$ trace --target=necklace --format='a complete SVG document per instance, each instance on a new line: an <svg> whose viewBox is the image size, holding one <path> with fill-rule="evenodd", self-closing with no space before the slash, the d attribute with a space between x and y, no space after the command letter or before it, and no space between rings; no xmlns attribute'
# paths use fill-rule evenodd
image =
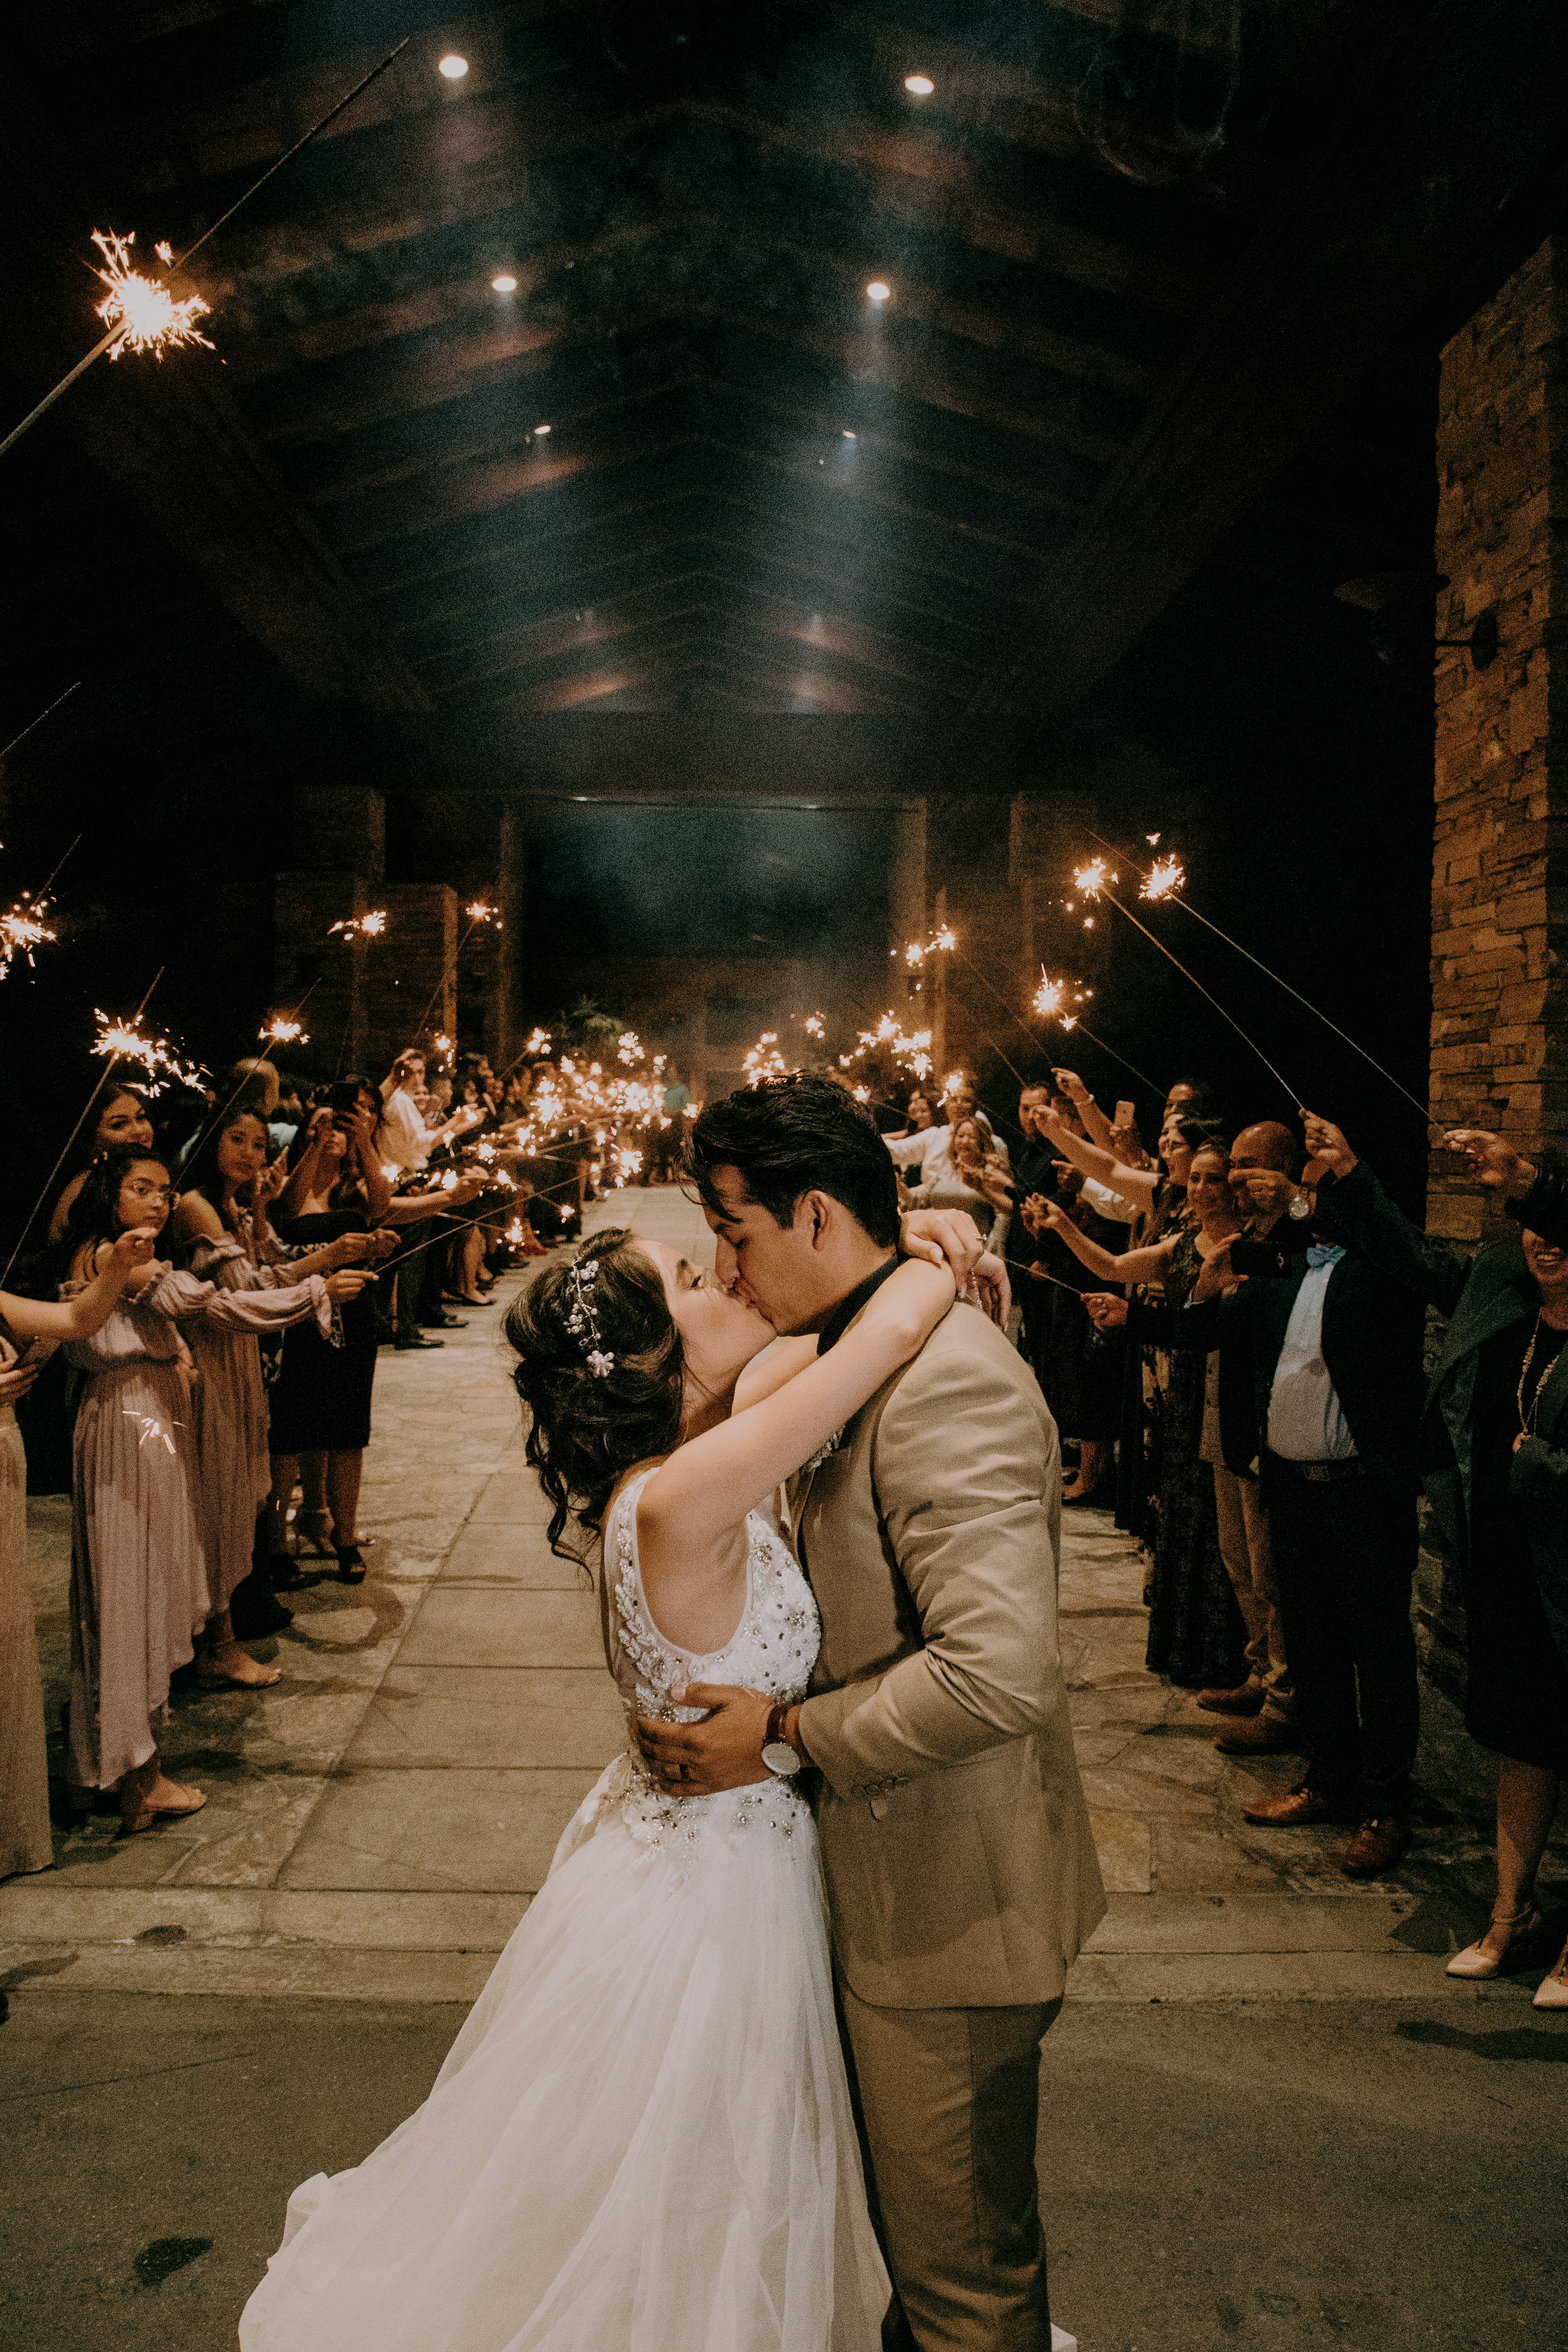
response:
<svg viewBox="0 0 1568 2352"><path fill-rule="evenodd" d="M1513 1440L1513 1451L1517 1452L1528 1437L1533 1437L1541 1394L1557 1361L1557 1350L1553 1352L1537 1378L1527 1408L1525 1399L1526 1385L1532 1369L1543 1318L1539 1310L1524 1358L1517 1391L1517 1402L1521 1426L1519 1435Z"/></svg>

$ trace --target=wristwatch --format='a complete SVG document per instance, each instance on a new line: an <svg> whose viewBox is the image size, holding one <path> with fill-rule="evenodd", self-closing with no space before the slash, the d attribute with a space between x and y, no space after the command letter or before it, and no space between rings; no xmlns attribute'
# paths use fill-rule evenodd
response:
<svg viewBox="0 0 1568 2352"><path fill-rule="evenodd" d="M791 1778L802 1769L803 1758L785 1738L784 1726L788 1710L784 1703L775 1703L770 1710L760 1759L770 1772L782 1779Z"/></svg>

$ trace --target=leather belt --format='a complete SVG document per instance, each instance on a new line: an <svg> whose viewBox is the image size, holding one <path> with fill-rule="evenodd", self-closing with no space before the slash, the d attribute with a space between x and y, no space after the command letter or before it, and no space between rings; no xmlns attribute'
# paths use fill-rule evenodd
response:
<svg viewBox="0 0 1568 2352"><path fill-rule="evenodd" d="M1364 1465L1358 1456L1338 1461L1308 1462L1270 1455L1271 1464L1279 1470L1304 1482L1315 1484L1332 1484L1365 1475Z"/></svg>

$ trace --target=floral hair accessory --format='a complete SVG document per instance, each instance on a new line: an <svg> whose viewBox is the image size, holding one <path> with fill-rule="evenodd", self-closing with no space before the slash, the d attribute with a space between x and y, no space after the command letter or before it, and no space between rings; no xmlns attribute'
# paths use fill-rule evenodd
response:
<svg viewBox="0 0 1568 2352"><path fill-rule="evenodd" d="M567 1318L567 1329L581 1339L585 1333L594 1344L586 1349L586 1363L595 1379L606 1378L615 1366L615 1354L603 1349L601 1333L592 1297L600 1268L597 1258L574 1264L570 1271L574 1301Z"/></svg>

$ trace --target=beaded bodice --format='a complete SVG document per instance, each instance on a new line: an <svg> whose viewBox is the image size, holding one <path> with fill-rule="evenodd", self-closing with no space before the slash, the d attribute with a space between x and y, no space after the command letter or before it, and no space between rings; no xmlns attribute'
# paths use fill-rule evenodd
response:
<svg viewBox="0 0 1568 2352"><path fill-rule="evenodd" d="M789 1837L807 1816L803 1800L785 1782L771 1780L714 1795L679 1800L662 1792L649 1777L629 1732L637 1715L694 1721L702 1711L674 1706L670 1688L698 1683L747 1687L790 1704L804 1697L820 1640L820 1622L811 1590L787 1549L763 1515L753 1511L747 1519L747 1593L740 1622L729 1641L717 1652L700 1655L668 1642L654 1623L643 1591L636 1537L637 1504L652 1470L631 1481L616 1499L605 1526L604 1550L610 1661L628 1717L628 1750L602 1797L621 1813L635 1837L650 1848L692 1853L700 1838L716 1832L724 1839L754 1823L766 1823Z"/></svg>

